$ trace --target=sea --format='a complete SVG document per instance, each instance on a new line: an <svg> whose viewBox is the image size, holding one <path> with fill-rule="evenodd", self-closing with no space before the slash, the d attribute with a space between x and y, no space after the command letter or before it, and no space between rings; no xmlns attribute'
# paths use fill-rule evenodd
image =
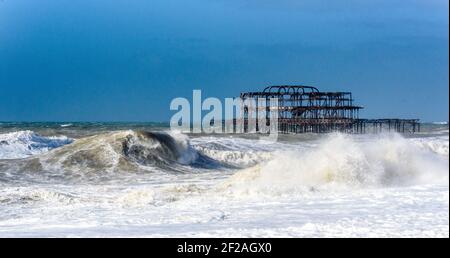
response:
<svg viewBox="0 0 450 258"><path fill-rule="evenodd" d="M386 133L352 134L337 133L321 134L282 134L276 142L263 140L250 134L196 134L173 131L164 123L108 123L52 122L20 123L0 122L0 237L444 237L449 238L449 123L430 123L422 125L421 132L413 134Z"/></svg>

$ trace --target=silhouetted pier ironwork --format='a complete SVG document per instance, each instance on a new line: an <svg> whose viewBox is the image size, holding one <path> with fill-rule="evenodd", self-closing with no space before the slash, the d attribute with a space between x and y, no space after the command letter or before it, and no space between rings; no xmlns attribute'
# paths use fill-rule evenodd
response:
<svg viewBox="0 0 450 258"><path fill-rule="evenodd" d="M261 92L244 92L239 95L245 104L249 99L255 102L258 108L258 101L265 100L267 104L271 98L278 98L278 105L267 107L266 111L276 109L278 113L278 131L282 133L325 133L335 131L353 133L366 133L373 132L392 131L404 133L408 132L412 133L420 131L420 126L419 119L400 119L396 118L392 119L359 119L359 112L363 107L354 104L354 100L351 92L320 92L316 87L299 85L284 85L280 86L271 86L267 87ZM244 132L250 132L249 127L249 119L254 119L256 124L255 132L259 132L258 117L258 112L250 106L244 106L243 117L243 124ZM267 115L266 125L270 123ZM248 114L254 112L254 117Z"/></svg>

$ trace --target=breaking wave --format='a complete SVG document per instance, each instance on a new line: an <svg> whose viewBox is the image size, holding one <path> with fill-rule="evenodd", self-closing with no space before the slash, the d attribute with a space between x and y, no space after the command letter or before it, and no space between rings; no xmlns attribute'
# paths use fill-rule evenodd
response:
<svg viewBox="0 0 450 258"><path fill-rule="evenodd" d="M6 161L0 162L0 172L10 171L19 172L56 172L50 176L65 177L75 174L80 175L98 174L97 172L157 171L168 172L196 172L204 170L246 167L253 165L267 158L269 154L255 150L252 152L248 149L242 149L231 140L210 142L202 139L192 145L188 136L177 132L152 132L127 130L104 133L73 140L64 136L58 137L43 137L31 131L18 132L1 135L9 141L2 143L2 157L17 159L10 162Z"/></svg>
<svg viewBox="0 0 450 258"><path fill-rule="evenodd" d="M449 157L449 138L448 136L444 136L442 137L433 137L421 138L413 139L412 141L418 146L422 148L427 149L437 154Z"/></svg>
<svg viewBox="0 0 450 258"><path fill-rule="evenodd" d="M20 131L2 134L0 134L0 159L12 159L23 158L38 154L40 154L73 142L73 140L64 136L52 136L48 137L42 136L32 131Z"/></svg>
<svg viewBox="0 0 450 258"><path fill-rule="evenodd" d="M255 144L255 140L236 138L201 137L197 139L193 139L192 143L194 148L201 153L221 163L238 168L244 168L252 166L268 160L272 157L272 153L277 147L282 149L283 145L277 144L271 144L261 145Z"/></svg>
<svg viewBox="0 0 450 258"><path fill-rule="evenodd" d="M84 173L100 171L129 171L163 169L171 171L178 170L183 170L183 165L198 166L214 165L208 158L199 153L189 144L189 140L187 136L176 133L133 131L119 131L108 133L100 134L75 140L72 144L54 150L39 157L40 163L44 170L52 170L63 169L66 171L83 171Z"/></svg>
<svg viewBox="0 0 450 258"><path fill-rule="evenodd" d="M9 174L23 171L30 172L48 172L53 176L65 178L71 176L98 175L104 172L148 171L194 173L205 171L223 172L225 170L235 173L219 187L232 193L278 191L283 193L331 187L365 187L396 186L427 183L448 182L449 151L448 136L413 138L405 138L397 134L355 136L336 133L311 142L300 141L265 144L249 139L229 137L195 137L191 139L186 135L174 132L151 132L127 130L99 134L74 140L63 136L43 137L31 131L22 131L0 135L0 157L4 159L16 159L0 161L0 172L10 179ZM27 173L31 175L38 175L41 173Z"/></svg>
<svg viewBox="0 0 450 258"><path fill-rule="evenodd" d="M14 146L13 151L7 152L7 147L3 147L2 151L3 157L20 158L14 164L0 162L0 169L5 171L5 167L13 167L15 171L56 171L60 175L72 172L87 174L94 172L111 172L118 171L122 172L131 171L196 172L200 169L215 169L240 168L252 166L271 157L270 151L262 147L258 147L250 140L220 139L205 137L194 138L193 144L187 135L177 132L152 132L127 130L104 133L73 140L64 136L58 137L43 137L31 131L11 133L7 134L9 141L3 145L10 147Z"/></svg>
<svg viewBox="0 0 450 258"><path fill-rule="evenodd" d="M235 174L220 187L232 194L273 193L290 193L298 191L307 191L325 189L335 189L352 187L371 187L398 186L419 184L440 183L448 184L448 143L444 140L428 145L421 144L394 134L379 136L361 141L352 136L340 134L332 134L320 142L318 146L307 151L291 150L278 151L273 154L273 158L255 166L241 171ZM443 152L447 155L435 155Z"/></svg>

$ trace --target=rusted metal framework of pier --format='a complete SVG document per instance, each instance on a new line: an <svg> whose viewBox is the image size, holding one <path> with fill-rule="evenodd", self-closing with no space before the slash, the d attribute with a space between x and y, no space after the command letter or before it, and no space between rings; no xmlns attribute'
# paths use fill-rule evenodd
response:
<svg viewBox="0 0 450 258"><path fill-rule="evenodd" d="M420 124L419 119L359 119L363 126L363 133L370 132L376 133L386 131L390 132L392 131L404 133L411 133L420 132Z"/></svg>
<svg viewBox="0 0 450 258"><path fill-rule="evenodd" d="M354 100L351 92L321 92L316 87L299 85L284 85L280 86L271 86L267 87L261 92L244 92L239 95L245 104L249 99L257 103L264 99L268 103L271 98L278 98L278 106L267 106L267 113L271 109L276 109L278 113L278 131L282 133L323 133L336 131L353 133L379 132L384 130L402 132L412 132L420 131L419 119L359 119L359 112L363 107L354 104ZM259 112L255 112L254 108L250 106L245 106L243 114L243 124L244 132L248 132L250 116L256 120L256 132L258 132L258 117ZM267 115L266 124L270 123ZM257 116L248 115L252 112Z"/></svg>

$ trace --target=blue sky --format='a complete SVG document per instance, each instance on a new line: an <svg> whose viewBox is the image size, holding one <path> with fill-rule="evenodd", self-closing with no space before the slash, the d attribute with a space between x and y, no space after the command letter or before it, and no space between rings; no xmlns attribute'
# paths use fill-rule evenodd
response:
<svg viewBox="0 0 450 258"><path fill-rule="evenodd" d="M338 1L308 0L302 1L280 0L276 1L258 0L135 0L131 1L83 0L0 0L0 121L168 121L174 112L169 110L170 101L176 97L191 97L193 89L202 89L204 97L211 96L222 98L238 96L241 91L258 90L273 84L301 84L314 85L324 91L352 91L357 102L365 107L361 115L368 118L400 117L405 118L420 118L426 121L448 121L449 113L449 21L447 0L408 0Z"/></svg>

